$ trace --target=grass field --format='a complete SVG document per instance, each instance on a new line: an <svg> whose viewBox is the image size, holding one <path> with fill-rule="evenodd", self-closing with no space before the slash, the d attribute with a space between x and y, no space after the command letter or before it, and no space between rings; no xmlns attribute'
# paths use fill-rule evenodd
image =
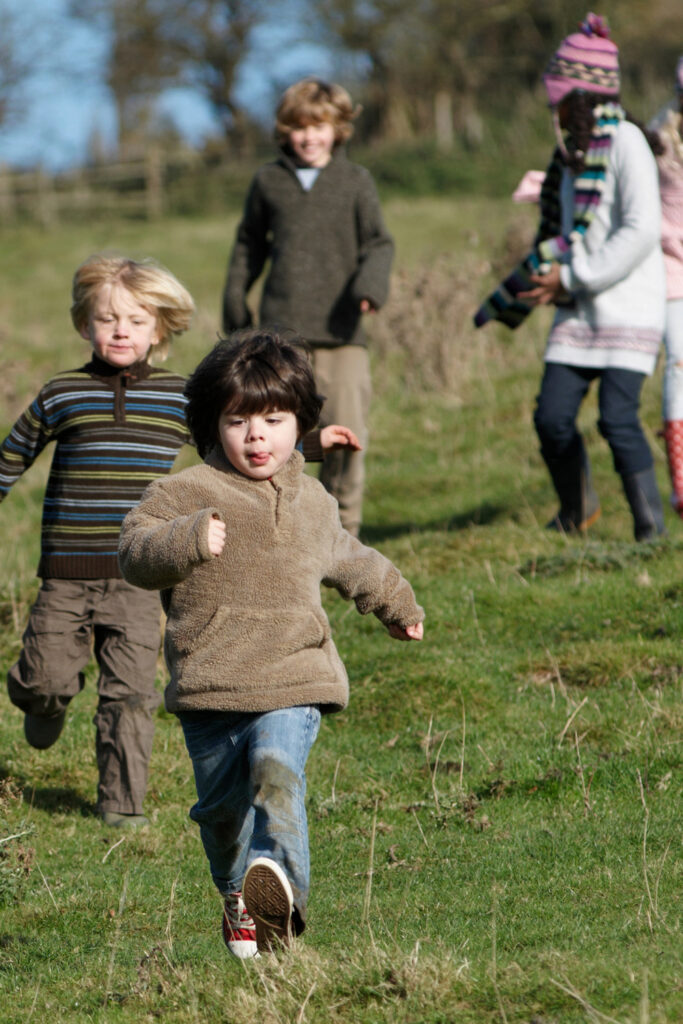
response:
<svg viewBox="0 0 683 1024"><path fill-rule="evenodd" d="M681 658L683 524L667 510L668 538L652 546L632 544L630 517L605 444L597 432L594 396L581 414L604 514L585 541L550 535L542 527L556 508L530 422L548 320L544 310L515 334L470 328L470 314L530 228L529 217L505 202L443 200L389 203L385 209L399 249L391 304L372 324L375 387L364 537L394 560L412 582L427 614L423 644L399 644L332 593L324 599L352 684L349 710L326 719L309 763L309 816L313 878L308 930L292 953L245 966L230 960L220 939L220 904L212 888L196 828L186 815L194 797L190 765L175 718L159 713L147 807L153 826L125 837L104 828L95 816L94 669L71 709L60 743L42 753L24 742L21 715L0 692L0 1019L14 1022L260 1022L264 1024L448 1024L610 1022L641 1024L683 1021L681 950ZM86 353L68 318L70 278L78 262L101 248L157 257L180 276L199 302L195 326L173 351L168 365L187 372L210 345L217 333L219 297L235 218L62 228L50 233L8 228L0 258L0 331L5 369L0 384L2 435L49 375L82 362ZM50 456L44 454L2 505L1 669L13 664L35 590L41 498ZM646 384L642 411L663 493L669 494L659 424L659 375Z"/></svg>

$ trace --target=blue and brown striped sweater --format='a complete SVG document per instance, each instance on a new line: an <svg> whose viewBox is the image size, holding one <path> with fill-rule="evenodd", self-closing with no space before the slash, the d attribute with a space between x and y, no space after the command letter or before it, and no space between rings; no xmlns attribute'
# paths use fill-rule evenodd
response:
<svg viewBox="0 0 683 1024"><path fill-rule="evenodd" d="M44 578L89 579L120 577L117 554L120 526L127 512L138 502L148 482L170 472L179 449L190 440L185 418L184 378L142 362L120 370L96 358L82 368L61 373L45 384L30 407L21 415L0 448L0 501L51 440L56 444L44 500L39 575Z"/></svg>

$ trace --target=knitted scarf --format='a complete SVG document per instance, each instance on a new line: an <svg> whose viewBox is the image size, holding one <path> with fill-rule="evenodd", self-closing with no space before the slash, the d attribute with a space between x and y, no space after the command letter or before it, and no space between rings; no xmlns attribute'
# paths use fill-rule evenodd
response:
<svg viewBox="0 0 683 1024"><path fill-rule="evenodd" d="M590 143L584 159L584 170L574 178L574 216L572 231L566 235L561 235L561 215L559 193L564 161L559 148L555 150L547 170L540 198L540 222L533 249L487 299L474 316L475 327L480 327L494 318L514 330L534 307L517 298L518 293L531 289L530 275L546 272L550 262L559 260L570 250L573 243L584 235L592 222L603 194L612 141L619 125L625 115L622 107L614 102L594 107L595 122Z"/></svg>

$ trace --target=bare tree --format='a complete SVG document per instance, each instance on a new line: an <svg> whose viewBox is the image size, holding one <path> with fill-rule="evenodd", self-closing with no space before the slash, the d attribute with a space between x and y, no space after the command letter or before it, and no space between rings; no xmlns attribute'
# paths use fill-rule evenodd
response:
<svg viewBox="0 0 683 1024"><path fill-rule="evenodd" d="M98 24L111 39L106 79L114 97L118 118L120 143L123 147L147 133L155 99L168 86L189 86L204 96L222 126L225 135L235 147L241 148L250 131L250 120L235 99L235 84L240 65L249 51L253 31L271 10L263 0L72 0L70 8L74 15Z"/></svg>
<svg viewBox="0 0 683 1024"><path fill-rule="evenodd" d="M208 102L220 123L225 137L238 152L242 152L248 143L252 128L251 119L235 98L236 79L241 65L250 50L253 32L272 11L272 5L267 5L264 0L192 0L179 5L182 9L174 27L175 49L180 63L182 80L202 94Z"/></svg>
<svg viewBox="0 0 683 1024"><path fill-rule="evenodd" d="M81 19L94 26L109 40L108 53L103 77L112 94L116 109L119 149L124 152L139 146L145 139L156 99L165 87L177 82L179 74L178 57L173 44L174 38L168 27L174 13L163 0L71 0L69 10L73 17Z"/></svg>

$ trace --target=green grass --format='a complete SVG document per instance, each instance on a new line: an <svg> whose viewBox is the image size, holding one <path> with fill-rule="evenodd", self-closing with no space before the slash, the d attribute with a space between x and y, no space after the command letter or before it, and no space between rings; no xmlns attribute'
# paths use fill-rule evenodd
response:
<svg viewBox="0 0 683 1024"><path fill-rule="evenodd" d="M531 424L547 317L512 334L472 331L467 319L491 281L488 260L505 261L504 232L521 218L507 203L429 200L389 203L385 212L400 247L393 306L373 322L375 395L364 534L409 576L427 613L425 642L400 645L332 593L325 600L352 686L348 711L325 719L309 763L309 813L313 878L308 931L291 955L243 967L229 960L220 940L220 915L196 829L186 815L194 797L191 769L176 719L159 713L147 807L154 827L125 838L104 829L94 815L95 784L93 668L56 747L42 753L26 747L20 713L0 694L0 988L3 1020L99 1022L308 1022L448 1024L680 1021L683 1017L681 952L681 635L683 528L667 509L668 540L644 547L632 543L630 518L589 398L581 415L604 512L586 542L553 536L541 528L555 508ZM216 337L220 289L235 221L175 221L152 225L71 227L49 234L9 229L0 259L4 362L2 414L6 428L51 373L81 361L85 350L67 320L70 278L77 263L102 246L160 258L182 278L198 300L197 324L171 355L169 365L188 371ZM44 456L2 505L4 570L0 598L3 671L13 663L35 589L40 505L48 461ZM428 391L415 385L419 364L433 355L435 325L419 330L426 311L412 301L419 291L444 323L455 357L447 386ZM660 379L646 385L642 410L663 493L668 493L658 411Z"/></svg>

